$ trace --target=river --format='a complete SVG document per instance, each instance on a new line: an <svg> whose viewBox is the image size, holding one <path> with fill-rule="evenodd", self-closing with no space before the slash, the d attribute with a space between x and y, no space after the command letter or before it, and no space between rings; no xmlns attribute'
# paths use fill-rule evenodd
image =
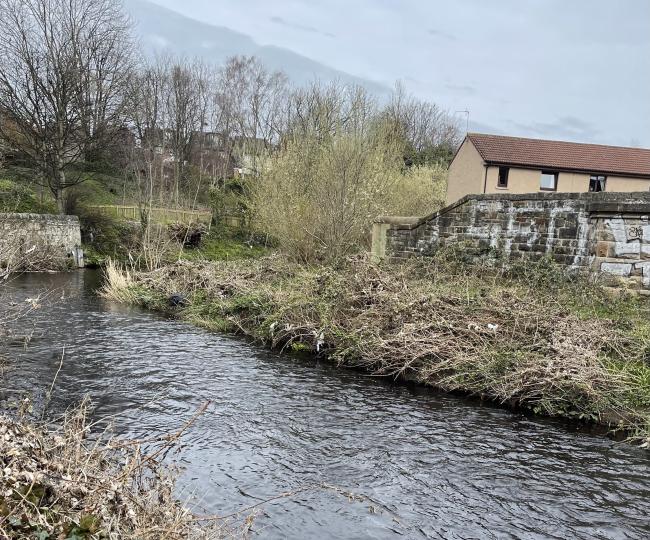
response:
<svg viewBox="0 0 650 540"><path fill-rule="evenodd" d="M27 348L16 342L7 355L11 362L0 392L2 402L30 393L38 406L51 384L65 346L64 359L49 410L54 416L90 393L96 418L111 417L119 435L145 437L177 430L206 399L213 403L183 438L180 452L172 457L182 468L179 495L201 512L229 514L288 491L322 483L359 496L350 498L335 489L317 488L259 506L253 526L253 537L262 538L648 538L650 534L650 453L554 420L536 418L418 387L400 385L316 361L280 356L246 341L209 332L155 314L101 300L94 293L99 281L98 273L88 270L65 274L22 275L6 285L1 298L21 302L50 290L40 307L16 330L33 335Z"/></svg>

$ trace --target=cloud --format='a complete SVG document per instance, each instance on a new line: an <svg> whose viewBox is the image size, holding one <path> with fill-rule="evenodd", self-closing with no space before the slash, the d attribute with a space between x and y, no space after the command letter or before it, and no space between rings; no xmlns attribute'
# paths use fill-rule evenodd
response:
<svg viewBox="0 0 650 540"><path fill-rule="evenodd" d="M435 37L453 41L457 39L456 36L453 35L444 31L439 30L430 28L427 31L428 34Z"/></svg>
<svg viewBox="0 0 650 540"><path fill-rule="evenodd" d="M449 83L444 86L450 91L460 93L467 95L475 95L477 91L476 88L470 85L454 84Z"/></svg>
<svg viewBox="0 0 650 540"><path fill-rule="evenodd" d="M589 141L594 140L594 136L601 132L592 124L579 118L572 116L565 116L551 122L539 122L525 123L511 122L516 129L528 135L553 138L563 138L580 141Z"/></svg>
<svg viewBox="0 0 650 540"><path fill-rule="evenodd" d="M469 109L474 117L508 134L624 145L633 137L649 148L650 102L646 97L650 83L650 70L639 67L650 54L650 0L626 0L626 10L610 0L522 0L436 2L419 0L294 0L282 2L263 0L153 0L203 22L226 26L256 42L239 44L216 35L201 36L201 40L215 43L214 49L199 49L198 54L219 49L239 54L256 54L256 44L289 50L334 69L388 86L397 79L407 81L409 90L422 99L432 100L447 110ZM149 33L167 36L153 24L148 25ZM141 11L144 19L150 19L151 4ZM287 66L281 57L273 68ZM140 3L144 0L123 0L127 4ZM607 77L603 77L603 66L607 66ZM193 42L193 55L199 44Z"/></svg>
<svg viewBox="0 0 650 540"><path fill-rule="evenodd" d="M171 44L171 42L163 36L156 34L149 34L145 36L145 39L155 47L158 48L168 48Z"/></svg>
<svg viewBox="0 0 650 540"><path fill-rule="evenodd" d="M293 29L299 30L304 32L317 34L325 36L331 38L337 37L332 33L323 31L311 26L300 24L295 22L289 21L278 16L274 16L269 19L274 23Z"/></svg>
<svg viewBox="0 0 650 540"><path fill-rule="evenodd" d="M472 132L484 133L493 134L503 134L503 131L492 125L477 121L472 120L470 115L469 126L469 131Z"/></svg>

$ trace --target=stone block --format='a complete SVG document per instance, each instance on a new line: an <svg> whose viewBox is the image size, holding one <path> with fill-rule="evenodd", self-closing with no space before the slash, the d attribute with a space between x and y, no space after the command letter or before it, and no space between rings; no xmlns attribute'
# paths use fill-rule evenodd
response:
<svg viewBox="0 0 650 540"><path fill-rule="evenodd" d="M563 239L572 239L577 237L578 232L577 227L563 227L559 229L558 230L558 238Z"/></svg>
<svg viewBox="0 0 650 540"><path fill-rule="evenodd" d="M553 252L552 257L553 260L557 263L561 265L569 265L571 262L573 258L572 256L568 256L564 254Z"/></svg>
<svg viewBox="0 0 650 540"><path fill-rule="evenodd" d="M605 262L600 265L601 272L602 272L618 276L629 277L632 270L633 265L630 263L623 263Z"/></svg>
<svg viewBox="0 0 650 540"><path fill-rule="evenodd" d="M609 241L600 241L596 243L595 254L596 256L605 258L614 256L614 243Z"/></svg>

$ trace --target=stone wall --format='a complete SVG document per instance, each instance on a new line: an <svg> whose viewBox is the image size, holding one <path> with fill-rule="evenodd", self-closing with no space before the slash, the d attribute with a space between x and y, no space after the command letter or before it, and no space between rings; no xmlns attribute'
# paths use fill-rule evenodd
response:
<svg viewBox="0 0 650 540"><path fill-rule="evenodd" d="M65 267L83 267L83 254L81 250L81 240L79 219L75 216L66 216L35 214L24 214L10 213L0 215L0 263L3 268L35 270L58 269Z"/></svg>
<svg viewBox="0 0 650 540"><path fill-rule="evenodd" d="M650 288L650 204L622 204L594 203L589 206L590 214L590 243L593 267L601 271L628 279L633 282L640 282L644 288Z"/></svg>
<svg viewBox="0 0 650 540"><path fill-rule="evenodd" d="M373 226L373 255L376 260L386 259L393 260L417 256L426 256L445 246L458 246L470 257L499 255L509 260L534 260L547 256L561 264L574 268L586 267L634 280L640 286L650 287L650 193L539 193L518 195L496 194L468 196L434 214L422 218L382 217Z"/></svg>

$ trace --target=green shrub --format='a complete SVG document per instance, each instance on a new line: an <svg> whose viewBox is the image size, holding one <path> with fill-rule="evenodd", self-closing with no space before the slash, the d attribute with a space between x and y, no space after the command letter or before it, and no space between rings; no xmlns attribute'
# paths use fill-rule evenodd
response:
<svg viewBox="0 0 650 540"><path fill-rule="evenodd" d="M49 198L42 202L38 200L36 193L29 187L12 180L6 179L0 179L0 212L33 213L43 214L44 213L56 213L56 207L53 201Z"/></svg>
<svg viewBox="0 0 650 540"><path fill-rule="evenodd" d="M121 261L127 260L129 252L137 250L140 234L139 225L124 221L87 209L81 208L79 214L82 238L85 250L89 256L86 261L91 265L101 264L108 257Z"/></svg>
<svg viewBox="0 0 650 540"><path fill-rule="evenodd" d="M210 260L215 261L219 260L252 259L261 257L269 253L268 248L256 242L246 238L240 230L226 227L215 227L207 234L203 238L198 248L189 249L185 249L183 253L183 258L191 260Z"/></svg>

